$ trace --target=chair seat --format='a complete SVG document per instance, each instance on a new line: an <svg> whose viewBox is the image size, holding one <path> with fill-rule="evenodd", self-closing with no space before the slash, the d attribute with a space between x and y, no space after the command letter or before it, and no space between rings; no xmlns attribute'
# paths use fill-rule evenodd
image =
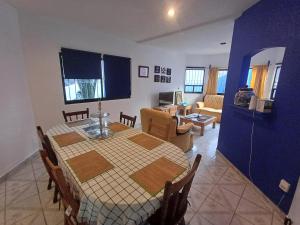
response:
<svg viewBox="0 0 300 225"><path fill-rule="evenodd" d="M222 113L222 109L218 109L206 107L202 107L204 108L200 108L200 110L210 112L216 113L220 113L221 114Z"/></svg>

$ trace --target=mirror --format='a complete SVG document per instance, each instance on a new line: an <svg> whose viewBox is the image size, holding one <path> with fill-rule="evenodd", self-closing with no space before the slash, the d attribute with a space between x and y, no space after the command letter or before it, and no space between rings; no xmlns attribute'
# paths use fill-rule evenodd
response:
<svg viewBox="0 0 300 225"><path fill-rule="evenodd" d="M253 56L252 56L248 73L246 85L250 88L252 88L256 96L261 99L270 99L275 100L276 92L280 75L282 63L285 51L285 47L275 47L273 48L269 48L262 51Z"/></svg>

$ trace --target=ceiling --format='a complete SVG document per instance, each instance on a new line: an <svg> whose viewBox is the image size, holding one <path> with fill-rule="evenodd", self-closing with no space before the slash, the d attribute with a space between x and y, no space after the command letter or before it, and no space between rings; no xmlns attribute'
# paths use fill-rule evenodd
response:
<svg viewBox="0 0 300 225"><path fill-rule="evenodd" d="M193 54L212 54L229 52L233 28L233 22L244 10L260 0L6 0L19 10L31 14L39 16L53 17L102 31L138 42ZM174 7L176 14L174 18L168 18L166 15L169 7ZM219 43L225 41L229 44L220 47Z"/></svg>

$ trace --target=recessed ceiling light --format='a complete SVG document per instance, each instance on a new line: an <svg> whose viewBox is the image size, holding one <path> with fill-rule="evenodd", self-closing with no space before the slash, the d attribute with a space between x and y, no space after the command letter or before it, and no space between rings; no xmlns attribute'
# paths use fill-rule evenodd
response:
<svg viewBox="0 0 300 225"><path fill-rule="evenodd" d="M168 11L168 13L167 13L169 17L172 17L170 18L174 17L175 13L175 12L174 8L170 8Z"/></svg>
<svg viewBox="0 0 300 225"><path fill-rule="evenodd" d="M226 45L228 43L224 42L221 42L220 45Z"/></svg>

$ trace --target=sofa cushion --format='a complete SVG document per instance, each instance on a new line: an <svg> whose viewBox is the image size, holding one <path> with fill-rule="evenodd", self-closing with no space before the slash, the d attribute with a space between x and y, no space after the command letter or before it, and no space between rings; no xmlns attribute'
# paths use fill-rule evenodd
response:
<svg viewBox="0 0 300 225"><path fill-rule="evenodd" d="M223 102L224 96L222 95L206 95L204 99L204 106L210 108L218 109L222 109L223 107Z"/></svg>
<svg viewBox="0 0 300 225"><path fill-rule="evenodd" d="M206 107L201 108L202 111L204 111L216 113L220 113L221 114L222 113L222 109L218 109Z"/></svg>

